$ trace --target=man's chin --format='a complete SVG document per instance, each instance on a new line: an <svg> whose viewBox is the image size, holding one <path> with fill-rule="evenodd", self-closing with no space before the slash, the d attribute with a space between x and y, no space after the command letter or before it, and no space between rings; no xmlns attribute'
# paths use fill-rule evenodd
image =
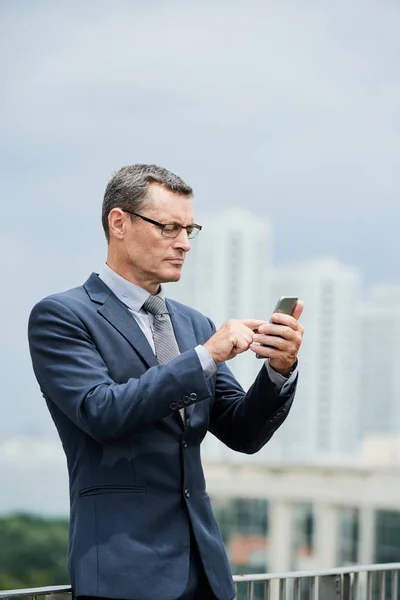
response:
<svg viewBox="0 0 400 600"><path fill-rule="evenodd" d="M180 271L173 274L171 274L168 280L170 282L176 282L180 280L181 278L181 273Z"/></svg>
<svg viewBox="0 0 400 600"><path fill-rule="evenodd" d="M163 273L163 283L174 282L176 282L180 280L182 273L182 264L178 267L168 269L168 272Z"/></svg>

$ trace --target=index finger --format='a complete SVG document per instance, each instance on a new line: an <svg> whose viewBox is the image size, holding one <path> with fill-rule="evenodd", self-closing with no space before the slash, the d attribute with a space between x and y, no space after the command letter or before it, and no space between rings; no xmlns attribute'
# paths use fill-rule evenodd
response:
<svg viewBox="0 0 400 600"><path fill-rule="evenodd" d="M241 324L242 323L250 329L254 331L257 331L259 327L263 324L267 323L268 321L263 320L249 319L248 319L241 320Z"/></svg>

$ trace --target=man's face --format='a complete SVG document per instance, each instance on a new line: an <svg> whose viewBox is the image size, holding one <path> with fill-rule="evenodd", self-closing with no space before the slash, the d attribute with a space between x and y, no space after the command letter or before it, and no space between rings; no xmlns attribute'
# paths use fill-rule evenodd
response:
<svg viewBox="0 0 400 600"><path fill-rule="evenodd" d="M161 283L179 281L185 257L191 246L185 229L182 229L177 238L168 238L163 236L160 228L137 217L132 220L127 212L120 217L124 220L123 227L124 234L119 243L119 248L122 252L122 259L138 284L150 290ZM184 226L193 224L193 207L191 198L174 193L157 184L151 184L149 188L149 202L137 213L163 224L177 223Z"/></svg>

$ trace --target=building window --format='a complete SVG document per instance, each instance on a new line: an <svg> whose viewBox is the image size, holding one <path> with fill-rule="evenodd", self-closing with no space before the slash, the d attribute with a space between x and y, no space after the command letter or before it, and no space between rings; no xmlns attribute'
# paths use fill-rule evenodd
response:
<svg viewBox="0 0 400 600"><path fill-rule="evenodd" d="M233 574L248 573L260 573L268 570L267 560L268 542L268 503L266 499L254 498L230 498L212 497L213 508L228 554ZM254 595L254 600L263 600L263 583L255 584ZM244 586L238 589L237 600L247 600Z"/></svg>
<svg viewBox="0 0 400 600"><path fill-rule="evenodd" d="M251 567L266 569L266 553L268 529L268 504L266 499L228 498L212 497L213 508L224 542L227 547L230 558L232 569L238 573Z"/></svg>
<svg viewBox="0 0 400 600"><path fill-rule="evenodd" d="M376 535L375 558L376 563L398 562L400 555L400 512L394 511L386 511L380 510L376 512Z"/></svg>
<svg viewBox="0 0 400 600"><path fill-rule="evenodd" d="M314 511L312 503L293 503L293 530L291 554L291 564L290 568L293 570L307 570L313 554L314 542Z"/></svg>
<svg viewBox="0 0 400 600"><path fill-rule="evenodd" d="M358 560L359 530L359 510L351 507L338 507L339 528L338 543L338 564L342 566L357 564Z"/></svg>

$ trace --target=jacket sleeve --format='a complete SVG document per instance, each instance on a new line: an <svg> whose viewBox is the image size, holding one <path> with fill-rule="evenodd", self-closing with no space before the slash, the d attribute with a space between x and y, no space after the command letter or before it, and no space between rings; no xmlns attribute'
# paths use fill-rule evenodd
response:
<svg viewBox="0 0 400 600"><path fill-rule="evenodd" d="M48 298L38 303L31 312L28 325L28 337L33 368L42 392L78 427L97 441L104 442L123 437L150 423L167 416L183 406L209 398L210 394L197 353L194 349L183 353L166 364L152 367L137 379L131 378L126 383L118 384L111 379L107 368L86 327L73 311L58 300Z"/></svg>
<svg viewBox="0 0 400 600"><path fill-rule="evenodd" d="M243 389L234 377L231 371L225 363L219 363L215 379L215 399L210 416L210 425L209 430L221 441L233 450L249 454L256 453L265 445L287 417L293 401L297 385L297 379L289 395L278 395L270 379L265 365L263 365L255 381L247 393Z"/></svg>

